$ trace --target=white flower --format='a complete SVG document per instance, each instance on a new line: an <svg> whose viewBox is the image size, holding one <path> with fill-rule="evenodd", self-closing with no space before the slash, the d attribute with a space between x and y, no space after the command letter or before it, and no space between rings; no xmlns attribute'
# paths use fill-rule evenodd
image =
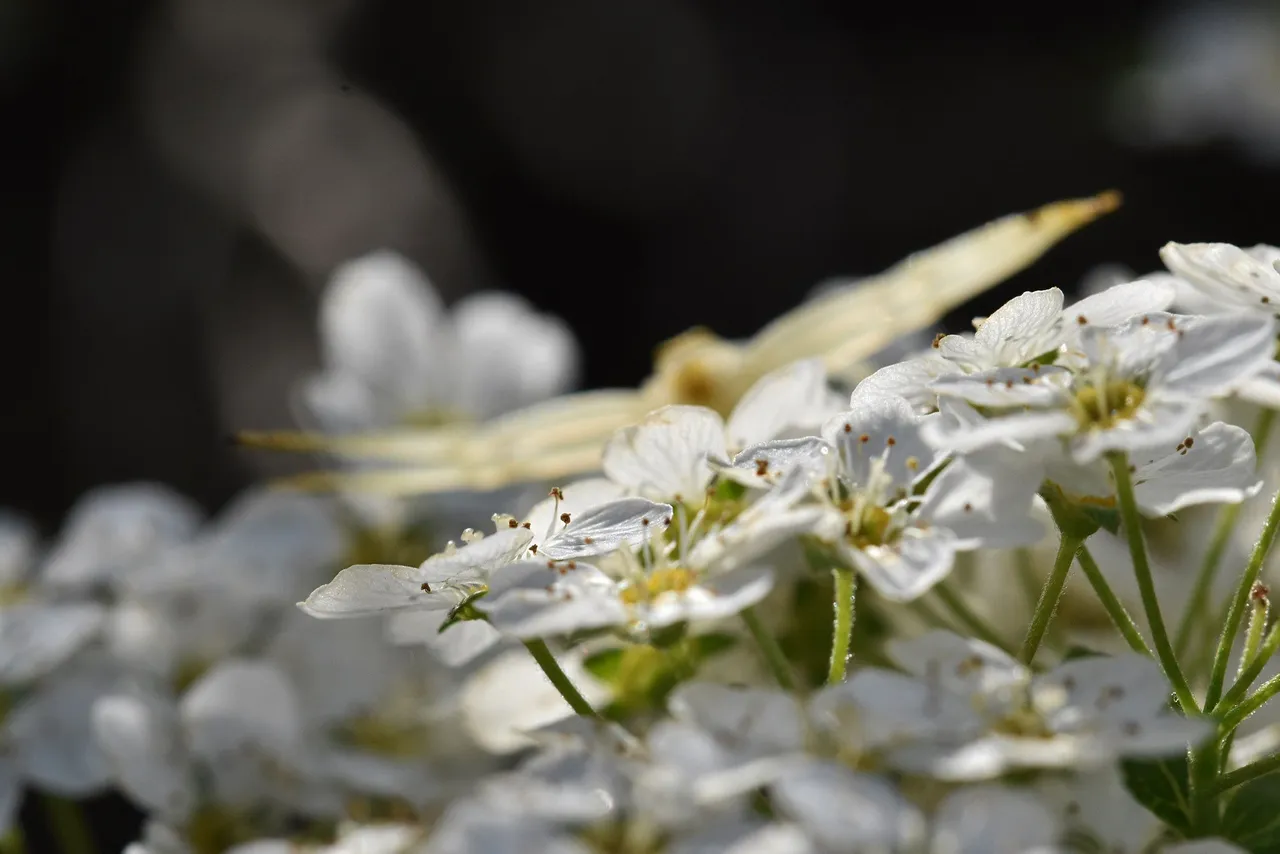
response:
<svg viewBox="0 0 1280 854"><path fill-rule="evenodd" d="M605 476L633 493L695 509L701 506L717 469L746 467L751 472L759 469L758 459L767 461L757 480L744 481L749 485L763 485L783 475L790 465L801 463L811 455L797 452L792 446L770 440L801 438L841 408L837 397L829 388L820 360L805 360L765 376L744 395L726 421L714 411L702 406L670 405L652 412L640 424L618 430L606 446L602 462Z"/></svg>
<svg viewBox="0 0 1280 854"><path fill-rule="evenodd" d="M1187 507L1208 503L1239 503L1258 494L1264 482L1258 475L1253 441L1248 432L1238 426L1215 422L1197 430L1173 447L1134 448L1130 453L1134 494L1140 511L1149 516L1166 516ZM1046 456L1045 477L1059 486L1069 499L1077 503L1114 509L1116 500L1112 471L1101 459L1087 465L1077 465L1062 453L1051 453Z"/></svg>
<svg viewBox="0 0 1280 854"><path fill-rule="evenodd" d="M39 547L39 537L33 524L26 518L5 510L0 510L0 587L9 588L21 584L34 567Z"/></svg>
<svg viewBox="0 0 1280 854"><path fill-rule="evenodd" d="M159 484L133 483L96 488L82 496L68 515L60 537L48 556L41 574L42 582L52 586L78 589L104 582L110 582L148 565L170 547L188 540L196 533L202 515L192 501Z"/></svg>
<svg viewBox="0 0 1280 854"><path fill-rule="evenodd" d="M1037 541L1043 530L1027 516L1033 495L1040 482L1038 462L1018 455L993 467L980 458L952 461L917 494L918 489L945 459L922 440L922 428L936 416L917 416L905 398L854 395L853 408L824 425L823 438L836 449L835 472L824 493L825 515L815 528L846 563L856 569L880 594L896 601L907 601L922 595L950 572L956 552L987 545L1017 545Z"/></svg>
<svg viewBox="0 0 1280 854"><path fill-rule="evenodd" d="M1000 368L1027 367L1038 361L1051 360L1063 349L1077 347L1083 328L1116 326L1136 315L1166 310L1172 304L1175 292L1171 284L1156 276L1115 285L1065 308L1063 294L1058 288L1023 293L980 322L974 335L941 335L928 353L901 363L887 366L860 382L853 397L869 394L904 396L924 412L936 408L936 394L931 385L942 377L979 373Z"/></svg>
<svg viewBox="0 0 1280 854"><path fill-rule="evenodd" d="M798 823L825 851L856 853L867 850L911 850L924 842L927 837L925 820L918 810L887 782L876 777L855 773L836 763L813 761L770 786L772 798L779 811Z"/></svg>
<svg viewBox="0 0 1280 854"><path fill-rule="evenodd" d="M885 750L888 761L895 767L948 780L983 779L1021 768L1096 767L1119 756L1153 757L1180 753L1212 731L1208 721L1185 719L1168 710L1169 684L1154 661L1139 654L1073 659L1038 677L996 647L937 629L911 641L890 641L886 651L910 676L875 668L859 671L846 683L826 690L818 707L837 708L848 702L861 713L860 722L866 743Z"/></svg>
<svg viewBox="0 0 1280 854"><path fill-rule="evenodd" d="M303 383L298 394L309 416L330 432L344 432L403 423L431 413L482 419L567 391L576 378L578 355L573 337L560 320L537 313L517 295L487 292L466 297L447 313L429 281L407 259L383 249L346 263L335 270L322 298L320 325L325 370Z"/></svg>
<svg viewBox="0 0 1280 854"><path fill-rule="evenodd" d="M334 580L316 589L299 607L314 617L350 617L404 609L447 610L486 590L492 573L530 553L555 560L566 560L577 557L606 554L621 547L641 542L671 517L671 507L642 498L622 498L593 506L574 518L566 512L559 521L552 521L540 541L529 522L524 526L511 517L496 533L427 559L420 567L385 565L356 565L340 571Z"/></svg>
<svg viewBox="0 0 1280 854"><path fill-rule="evenodd" d="M1271 360L1275 336L1274 320L1246 315L1199 317L1146 315L1110 329L1089 326L1081 334L1081 353L1058 366L995 369L965 376L943 377L932 385L939 395L954 396L982 409L988 417L975 424L937 421L928 438L938 445L963 452L1002 442L1025 443L1058 436L1065 441L1074 462L1089 463L1108 451L1128 451L1167 444L1170 448L1188 436L1211 399L1230 394Z"/></svg>
<svg viewBox="0 0 1280 854"><path fill-rule="evenodd" d="M1258 245L1245 249L1228 244L1205 243L1195 244L1168 243L1161 251L1161 257L1169 268L1199 293L1203 301L1212 304L1215 312L1236 311L1271 317L1280 316L1280 255L1280 248L1267 245ZM1238 392L1242 398L1272 408L1280 407L1280 364L1272 359L1253 377L1240 385Z"/></svg>
<svg viewBox="0 0 1280 854"><path fill-rule="evenodd" d="M277 668L265 662L229 659L206 673L178 702L156 693L114 693L87 704L83 714L92 717L94 736L119 787L166 825L180 828L197 808L207 804L233 808L256 807L272 804L288 809L305 806L306 779L301 707L289 682Z"/></svg>
<svg viewBox="0 0 1280 854"><path fill-rule="evenodd" d="M523 649L514 649L502 654L475 672L462 688L459 700L465 726L475 743L495 754L513 753L534 743L531 732L574 715L572 709L529 655ZM581 662L581 656L573 650L557 658L565 674L588 702L594 705L607 699L610 691L586 671Z"/></svg>

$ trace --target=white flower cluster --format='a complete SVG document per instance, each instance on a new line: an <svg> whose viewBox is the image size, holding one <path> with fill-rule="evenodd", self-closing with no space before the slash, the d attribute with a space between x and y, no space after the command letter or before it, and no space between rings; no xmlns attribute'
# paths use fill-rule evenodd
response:
<svg viewBox="0 0 1280 854"><path fill-rule="evenodd" d="M470 529L434 550L408 510L371 520L348 501L256 491L209 523L181 498L151 487L122 487L87 496L42 562L30 531L15 520L0 528L0 673L8 687L0 800L8 827L23 785L74 799L116 786L149 815L133 854L497 854L501 852L815 854L843 852L1203 854L1280 850L1280 720L1266 704L1279 690L1280 622L1271 620L1267 557L1280 526L1280 503L1261 505L1271 473L1263 446L1280 400L1280 249L1170 244L1161 252L1168 270L1066 304L1059 289L1024 293L977 323L974 334L938 336L929 348L838 393L819 360L800 360L765 375L727 411L671 404L616 432L601 453L597 475L557 486L530 506L495 507L490 534ZM424 407L490 416L497 407L418 387L438 366L418 337L438 334L404 308L367 318L415 291L397 260L377 255L376 287L401 296L360 301L348 270L337 279L348 308L326 318L335 356L303 396L332 429L391 424ZM531 380L509 396L512 406L560 391L571 376L572 345L556 324L520 308L488 340L538 349Z"/></svg>

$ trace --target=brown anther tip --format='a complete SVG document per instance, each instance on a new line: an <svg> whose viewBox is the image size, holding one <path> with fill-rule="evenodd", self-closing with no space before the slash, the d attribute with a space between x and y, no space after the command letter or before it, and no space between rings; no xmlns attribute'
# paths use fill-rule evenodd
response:
<svg viewBox="0 0 1280 854"><path fill-rule="evenodd" d="M571 520L571 515L567 512L560 514L560 521L566 524L569 524Z"/></svg>
<svg viewBox="0 0 1280 854"><path fill-rule="evenodd" d="M429 582L423 582L420 587L421 591L429 593L432 592Z"/></svg>
<svg viewBox="0 0 1280 854"><path fill-rule="evenodd" d="M870 438L869 434L864 433L859 436L859 440L861 443L865 443L869 442Z"/></svg>
<svg viewBox="0 0 1280 854"><path fill-rule="evenodd" d="M642 517L641 522L642 526L647 526L650 524L650 520L646 517Z"/></svg>
<svg viewBox="0 0 1280 854"><path fill-rule="evenodd" d="M535 543L530 545L529 549L532 554L536 555L538 551L538 545Z"/></svg>
<svg viewBox="0 0 1280 854"><path fill-rule="evenodd" d="M1088 321L1084 315L1078 315L1076 319L1077 324L1081 326L1087 325Z"/></svg>
<svg viewBox="0 0 1280 854"><path fill-rule="evenodd" d="M967 513L973 511L973 507L971 503L965 503L963 506L963 511Z"/></svg>
<svg viewBox="0 0 1280 854"><path fill-rule="evenodd" d="M509 528L517 528L519 525L518 521L513 518L508 521Z"/></svg>
<svg viewBox="0 0 1280 854"><path fill-rule="evenodd" d="M847 423L843 427L843 431L846 433L852 433L852 428L851 424Z"/></svg>
<svg viewBox="0 0 1280 854"><path fill-rule="evenodd" d="M521 527L525 528L526 529L531 529L531 523L528 521L524 521L526 522L521 523Z"/></svg>
<svg viewBox="0 0 1280 854"><path fill-rule="evenodd" d="M940 349L940 343L945 336L945 333L940 332L935 335L931 344L932 348L936 349Z"/></svg>
<svg viewBox="0 0 1280 854"><path fill-rule="evenodd" d="M664 526L670 526L672 523L672 519L671 517L667 517L663 522Z"/></svg>
<svg viewBox="0 0 1280 854"><path fill-rule="evenodd" d="M1187 437L1183 443L1186 448L1191 448L1194 443L1194 437Z"/></svg>
<svg viewBox="0 0 1280 854"><path fill-rule="evenodd" d="M583 543L589 545L593 543L594 541L592 537L586 536L588 537L583 537Z"/></svg>
<svg viewBox="0 0 1280 854"><path fill-rule="evenodd" d="M896 438L892 436L888 436L886 440L886 445L891 446L896 445Z"/></svg>
<svg viewBox="0 0 1280 854"><path fill-rule="evenodd" d="M1264 602L1269 600L1269 586L1261 582L1255 582L1250 593L1251 598L1255 601L1260 601Z"/></svg>

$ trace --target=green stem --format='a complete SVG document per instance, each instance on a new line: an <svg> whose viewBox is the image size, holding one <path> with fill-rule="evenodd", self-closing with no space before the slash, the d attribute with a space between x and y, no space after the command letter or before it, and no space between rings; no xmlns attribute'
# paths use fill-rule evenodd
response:
<svg viewBox="0 0 1280 854"><path fill-rule="evenodd" d="M1132 485L1127 457L1124 453L1115 452L1108 455L1114 477L1122 523L1124 528L1146 618L1151 631L1157 656L1184 712L1189 715L1199 711L1193 694L1179 665L1161 613L1152 573L1147 557L1141 526L1141 519Z"/></svg>
<svg viewBox="0 0 1280 854"><path fill-rule="evenodd" d="M1260 597L1255 596L1251 597L1250 617L1247 626L1245 643L1241 656L1237 672L1237 680L1251 666L1255 657L1259 654L1264 632L1268 623L1269 609L1269 603L1265 595Z"/></svg>
<svg viewBox="0 0 1280 854"><path fill-rule="evenodd" d="M769 668L776 681L785 691L795 691L795 683L790 666L783 651L774 636L765 628L753 606L742 610L741 616L763 654Z"/></svg>
<svg viewBox="0 0 1280 854"><path fill-rule="evenodd" d="M49 828L57 843L60 854L95 854L95 846L92 834L78 804L71 800L45 793L41 797L46 814Z"/></svg>
<svg viewBox="0 0 1280 854"><path fill-rule="evenodd" d="M1032 663L1059 603L1071 565L1081 544L1081 540L1062 535L1051 572L1045 582L1019 653L1019 660L1028 665Z"/></svg>
<svg viewBox="0 0 1280 854"><path fill-rule="evenodd" d="M1280 771L1280 752L1222 775L1215 782L1215 791L1219 794L1263 776Z"/></svg>
<svg viewBox="0 0 1280 854"><path fill-rule="evenodd" d="M587 700L582 696L561 668L544 641L539 640L527 640L523 643L544 673L575 713L585 717L599 717Z"/></svg>
<svg viewBox="0 0 1280 854"><path fill-rule="evenodd" d="M855 579L853 571L847 568L836 568L832 570L835 581L833 638L828 680L828 684L834 685L844 681L849 655L849 648L854 616Z"/></svg>
<svg viewBox="0 0 1280 854"><path fill-rule="evenodd" d="M1271 509L1230 603L1216 650L1206 696L1205 709L1215 709L1221 696L1231 652L1253 589L1280 528L1280 491L1272 499Z"/></svg>
<svg viewBox="0 0 1280 854"><path fill-rule="evenodd" d="M945 582L935 586L934 591L939 599L959 624L963 626L976 637L1000 649L1008 651L1007 645L987 622L969 607L962 597L949 585Z"/></svg>
<svg viewBox="0 0 1280 854"><path fill-rule="evenodd" d="M1232 731L1251 715L1259 709L1280 691L1280 674L1263 683L1253 694L1233 708L1223 716L1220 731L1225 733Z"/></svg>
<svg viewBox="0 0 1280 854"><path fill-rule="evenodd" d="M1205 555L1190 598L1185 607L1176 632L1175 649L1180 659L1185 656L1197 627L1198 617L1204 616L1213 610L1212 589L1221 560L1237 524L1242 505L1238 503L1224 506L1219 512L1210 546ZM1256 455L1260 460L1275 421L1276 411L1268 408L1260 412L1253 434Z"/></svg>
<svg viewBox="0 0 1280 854"><path fill-rule="evenodd" d="M1250 687L1260 674L1268 662L1280 648L1280 622L1277 622L1267 634L1256 654L1218 704L1219 708L1232 708L1244 699Z"/></svg>
<svg viewBox="0 0 1280 854"><path fill-rule="evenodd" d="M1206 744L1189 752L1190 819L1191 825L1197 836L1210 836L1216 834L1219 821L1219 810L1217 786L1219 766L1218 740L1215 736L1209 738Z"/></svg>
<svg viewBox="0 0 1280 854"><path fill-rule="evenodd" d="M1133 651L1150 657L1153 655L1142 636L1137 626L1114 591L1109 584L1087 548L1082 544L1077 554L1078 563L1112 621L1126 642Z"/></svg>

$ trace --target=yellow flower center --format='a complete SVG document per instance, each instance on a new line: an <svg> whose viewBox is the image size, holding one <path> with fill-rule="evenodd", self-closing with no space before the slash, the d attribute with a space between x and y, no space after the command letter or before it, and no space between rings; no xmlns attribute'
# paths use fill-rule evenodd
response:
<svg viewBox="0 0 1280 854"><path fill-rule="evenodd" d="M689 569L674 567L652 571L643 582L632 583L621 591L620 597L625 604L634 605L650 602L666 593L683 593L695 585L697 581L697 574Z"/></svg>
<svg viewBox="0 0 1280 854"><path fill-rule="evenodd" d="M871 505L864 508L859 520L850 520L847 524L845 534L850 543L859 549L886 544L891 539L892 514L879 505Z"/></svg>
<svg viewBox="0 0 1280 854"><path fill-rule="evenodd" d="M1127 380L1111 379L1100 385L1089 385L1082 388L1076 393L1074 408L1076 417L1082 429L1095 428L1107 429L1113 427L1119 422L1133 418L1145 399L1145 390L1139 385Z"/></svg>
<svg viewBox="0 0 1280 854"><path fill-rule="evenodd" d="M337 736L340 742L375 755L391 758L402 758L421 755L426 745L425 733L419 728L398 723L392 720L374 715L365 715L348 719L342 724Z"/></svg>

